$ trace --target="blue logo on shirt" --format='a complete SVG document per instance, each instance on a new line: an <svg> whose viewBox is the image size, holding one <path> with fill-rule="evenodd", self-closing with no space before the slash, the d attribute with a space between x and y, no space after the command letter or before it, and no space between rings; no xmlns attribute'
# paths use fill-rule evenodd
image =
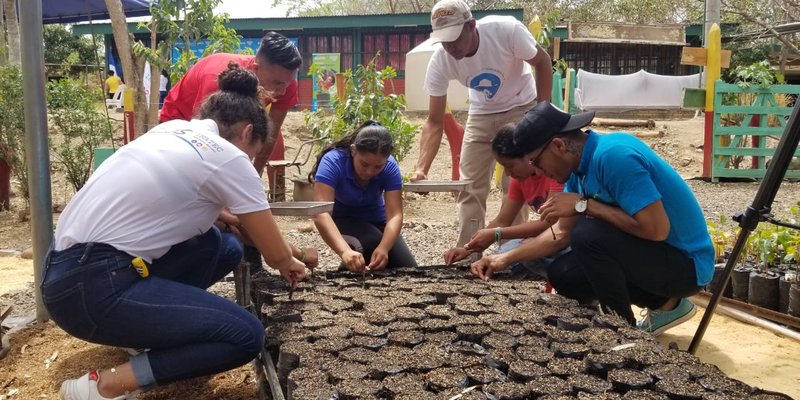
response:
<svg viewBox="0 0 800 400"><path fill-rule="evenodd" d="M499 76L495 74L487 72L476 75L470 82L470 88L483 94L486 98L488 100L492 99L497 93L501 84L501 80Z"/></svg>

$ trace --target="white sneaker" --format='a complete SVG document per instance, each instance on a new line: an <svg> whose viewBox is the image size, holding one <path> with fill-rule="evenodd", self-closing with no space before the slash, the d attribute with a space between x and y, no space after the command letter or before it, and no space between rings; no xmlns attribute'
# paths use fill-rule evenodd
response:
<svg viewBox="0 0 800 400"><path fill-rule="evenodd" d="M98 384L100 376L98 370L93 370L77 379L66 380L62 384L59 393L61 400L122 400L126 399L126 395L110 398L100 395L98 389Z"/></svg>

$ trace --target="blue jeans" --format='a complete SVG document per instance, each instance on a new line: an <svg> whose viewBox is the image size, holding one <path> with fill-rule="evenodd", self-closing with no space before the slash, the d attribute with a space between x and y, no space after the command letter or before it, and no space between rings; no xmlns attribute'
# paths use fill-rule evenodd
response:
<svg viewBox="0 0 800 400"><path fill-rule="evenodd" d="M652 241L633 236L600 219L590 218L581 218L572 229L570 237L572 251L556 259L548 268L549 281L560 294L586 304L596 299L604 306L627 320L633 326L636 322L631 307L631 303L643 308L658 309L671 298L682 298L698 293L701 288L697 286L694 262L683 251L662 241Z"/></svg>
<svg viewBox="0 0 800 400"><path fill-rule="evenodd" d="M234 235L221 233L213 226L208 232L174 246L163 256L149 265L150 276L142 279L131 265L132 256L103 243L81 243L61 251L51 251L46 259L41 288L44 303L53 320L64 330L77 338L96 343L113 346L152 349L130 359L139 386L144 389L178 380L221 372L240 366L253 359L262 349L264 338L263 325L254 315L232 302L206 291L208 287L231 271L242 258L242 245Z"/></svg>

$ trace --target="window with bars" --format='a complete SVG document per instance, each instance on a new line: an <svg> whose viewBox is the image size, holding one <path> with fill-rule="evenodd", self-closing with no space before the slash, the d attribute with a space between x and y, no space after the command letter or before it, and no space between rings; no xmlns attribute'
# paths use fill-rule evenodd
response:
<svg viewBox="0 0 800 400"><path fill-rule="evenodd" d="M353 49L351 35L347 34L335 35L312 35L299 37L299 41L298 46L304 61L301 76L308 76L308 70L312 62L312 54L317 53L340 53L341 67L341 71L351 69L353 65Z"/></svg>
<svg viewBox="0 0 800 400"><path fill-rule="evenodd" d="M363 34L362 41L361 63L365 65L371 61L377 55L375 62L377 69L381 69L388 65L390 65L398 71L398 76L404 76L405 68L405 57L406 53L427 39L429 35L428 34L412 32L403 32L399 33L379 33Z"/></svg>

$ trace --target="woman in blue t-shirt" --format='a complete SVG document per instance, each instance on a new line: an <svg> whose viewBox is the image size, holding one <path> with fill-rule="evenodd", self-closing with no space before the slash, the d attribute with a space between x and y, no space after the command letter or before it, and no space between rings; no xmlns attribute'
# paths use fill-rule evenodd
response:
<svg viewBox="0 0 800 400"><path fill-rule="evenodd" d="M315 180L314 197L316 201L335 201L332 213L323 213L316 216L314 222L323 239L341 259L344 266L350 271L378 270L388 267L416 267L417 263L400 234L403 220L403 213L401 192L402 178L397 161L390 155L394 148L393 140L387 129L375 121L367 121L352 134L327 147L321 152L311 173Z"/></svg>

